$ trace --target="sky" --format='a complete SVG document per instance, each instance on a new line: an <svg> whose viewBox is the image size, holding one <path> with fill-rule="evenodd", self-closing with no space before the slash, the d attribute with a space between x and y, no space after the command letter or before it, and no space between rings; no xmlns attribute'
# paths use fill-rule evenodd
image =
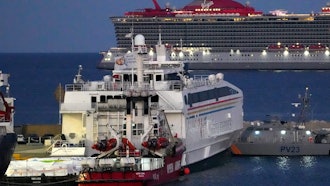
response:
<svg viewBox="0 0 330 186"><path fill-rule="evenodd" d="M111 16L121 16L127 11L131 11L136 9L149 8L153 7L152 0L53 0L0 0L0 53L13 52L97 52L106 50L111 47L116 47L116 42L114 32L114 28L109 18ZM288 10L289 13L302 13L319 12L330 0L249 0L251 6L255 7L255 9L267 13L272 10L279 9ZM167 2L172 7L181 8L193 0L157 0L161 7L164 7ZM236 0L239 2L245 4L247 0Z"/></svg>

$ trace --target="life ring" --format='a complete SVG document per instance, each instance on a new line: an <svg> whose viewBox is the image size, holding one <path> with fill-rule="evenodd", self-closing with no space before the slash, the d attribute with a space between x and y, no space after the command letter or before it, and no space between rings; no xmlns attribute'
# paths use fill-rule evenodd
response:
<svg viewBox="0 0 330 186"><path fill-rule="evenodd" d="M115 61L117 65L123 65L125 63L125 59L122 57L119 58L115 60Z"/></svg>
<svg viewBox="0 0 330 186"><path fill-rule="evenodd" d="M67 144L62 144L62 147L65 148L67 147Z"/></svg>

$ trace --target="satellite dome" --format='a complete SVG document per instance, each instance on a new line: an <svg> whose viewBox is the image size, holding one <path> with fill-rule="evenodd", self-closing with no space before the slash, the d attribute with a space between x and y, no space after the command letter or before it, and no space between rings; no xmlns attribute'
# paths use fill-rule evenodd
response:
<svg viewBox="0 0 330 186"><path fill-rule="evenodd" d="M137 35L136 35L134 39L135 43L136 46L140 46L145 45L145 37L143 35L139 34Z"/></svg>

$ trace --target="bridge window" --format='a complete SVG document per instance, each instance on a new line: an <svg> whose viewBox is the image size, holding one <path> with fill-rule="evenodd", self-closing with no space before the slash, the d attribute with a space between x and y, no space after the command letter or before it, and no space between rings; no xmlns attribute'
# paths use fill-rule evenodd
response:
<svg viewBox="0 0 330 186"><path fill-rule="evenodd" d="M162 80L162 76L160 75L156 75L156 81L161 81Z"/></svg>
<svg viewBox="0 0 330 186"><path fill-rule="evenodd" d="M196 103L208 100L216 99L216 100L222 97L228 96L231 95L238 94L238 91L229 87L222 87L220 88L216 88L209 90L204 91L190 94L188 94L188 101L185 100L185 103L191 105L195 103Z"/></svg>
<svg viewBox="0 0 330 186"><path fill-rule="evenodd" d="M132 131L133 135L139 135L144 133L143 128L143 124L142 123L138 123L136 124L132 124Z"/></svg>

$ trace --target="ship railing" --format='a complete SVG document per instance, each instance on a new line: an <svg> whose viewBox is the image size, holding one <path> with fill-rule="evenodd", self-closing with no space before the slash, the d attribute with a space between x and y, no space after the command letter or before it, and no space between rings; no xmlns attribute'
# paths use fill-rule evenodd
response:
<svg viewBox="0 0 330 186"><path fill-rule="evenodd" d="M66 148L66 147L70 148L71 147L85 147L85 140L80 140L79 143L72 143L67 140L56 140L55 142L54 140L53 146L56 147Z"/></svg>
<svg viewBox="0 0 330 186"><path fill-rule="evenodd" d="M58 139L57 140L57 136L56 135L52 141L52 143L46 150L46 152L50 154L52 153L52 149L55 148L66 148L81 147L85 147L85 140L80 140L79 143L72 143L66 140Z"/></svg>
<svg viewBox="0 0 330 186"><path fill-rule="evenodd" d="M135 90L148 91L152 90L161 91L172 91L176 90L179 91L183 89L185 85L179 80L173 80L171 81L160 81L154 82L148 83L150 82L144 82L140 85L136 82L133 83L129 82L105 82L101 81L97 82L97 85L92 85L87 83L83 84L67 84L65 87L65 91L69 92L74 91L126 91ZM187 79L186 86L187 88L191 88L203 86L208 85L213 85L213 84L218 81L213 81L213 82L204 77L195 77L192 79Z"/></svg>
<svg viewBox="0 0 330 186"><path fill-rule="evenodd" d="M203 86L211 86L219 83L223 80L219 79L210 80L208 76L202 75L195 75L194 78L190 79L187 79L186 82L186 87L189 88L193 88Z"/></svg>
<svg viewBox="0 0 330 186"><path fill-rule="evenodd" d="M141 158L141 169L142 171L153 170L158 169L164 166L164 160L161 158Z"/></svg>
<svg viewBox="0 0 330 186"><path fill-rule="evenodd" d="M143 68L146 69L156 69L154 70L159 69L181 69L178 71L182 71L184 66L184 63L180 61L168 61L164 62L154 61L146 61L148 62L144 62Z"/></svg>
<svg viewBox="0 0 330 186"><path fill-rule="evenodd" d="M99 166L106 169L111 167L120 168L121 171L125 171L129 169L135 169L138 171L150 171L158 169L164 167L164 160L163 158L143 157L142 158L138 156L138 153L134 154L132 155L134 156L127 157L119 155L120 159L120 164L115 164L116 161L118 161L117 158L101 159L98 160L98 162ZM85 168L89 168L89 166L87 163ZM83 167L85 166L84 164Z"/></svg>
<svg viewBox="0 0 330 186"><path fill-rule="evenodd" d="M169 81L165 81L147 82L142 82L140 86L137 82L131 83L133 82L117 82L107 81L109 82L99 81L91 83L88 82L83 84L69 84L65 85L65 90L66 92L79 91L119 91L140 90L144 91L157 90L182 90L184 85L183 84L180 80L173 80Z"/></svg>

